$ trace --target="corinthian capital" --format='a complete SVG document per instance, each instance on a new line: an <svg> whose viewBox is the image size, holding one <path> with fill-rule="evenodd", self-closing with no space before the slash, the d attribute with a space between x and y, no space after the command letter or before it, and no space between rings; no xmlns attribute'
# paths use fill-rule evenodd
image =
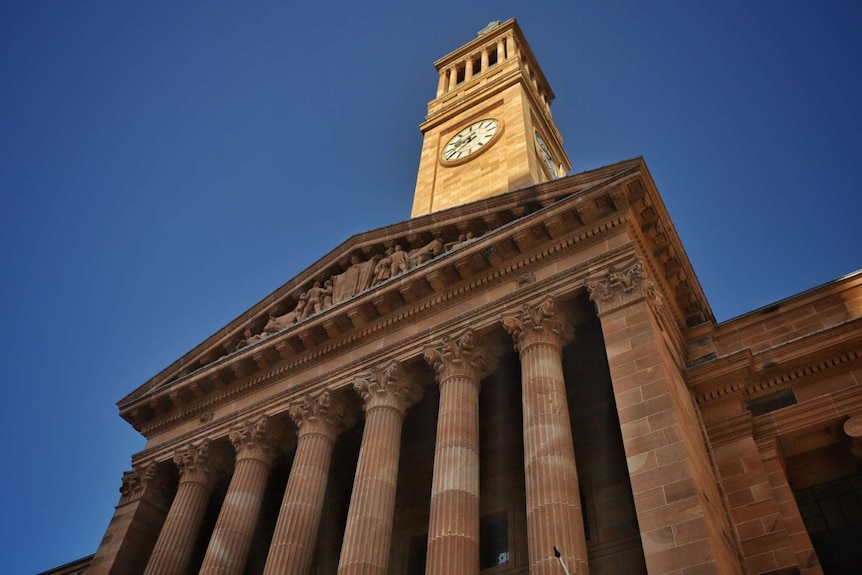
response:
<svg viewBox="0 0 862 575"><path fill-rule="evenodd" d="M355 422L355 416L344 401L340 398L333 395L329 389L325 389L316 395L308 394L301 400L292 404L289 409L289 414L299 430L299 435L313 432L326 434L334 439L340 432L349 427Z"/></svg>
<svg viewBox="0 0 862 575"><path fill-rule="evenodd" d="M266 415L262 415L246 421L232 428L229 434L229 438L237 453L237 459L253 458L271 463L281 450L284 437L284 430L282 424Z"/></svg>
<svg viewBox="0 0 862 575"><path fill-rule="evenodd" d="M120 504L127 503L142 498L146 498L151 501L162 500L167 497L170 488L171 480L170 476L161 469L159 463L154 461L144 464L134 465L132 470L124 472L120 489L121 496Z"/></svg>
<svg viewBox="0 0 862 575"><path fill-rule="evenodd" d="M600 314L616 309L645 297L655 306L661 306L661 296L657 291L653 282L646 273L641 262L636 259L619 269L612 266L601 276L585 279L584 285L589 295L590 300L594 302Z"/></svg>
<svg viewBox="0 0 862 575"><path fill-rule="evenodd" d="M447 379L453 376L467 377L479 381L494 369L494 358L489 358L489 350L483 341L476 337L472 329L468 328L454 336L443 336L440 342L426 346L424 353L424 358L435 370L438 382L442 385Z"/></svg>
<svg viewBox="0 0 862 575"><path fill-rule="evenodd" d="M561 312L557 308L556 301L552 296L548 296L537 304L524 304L519 314L505 315L501 318L503 325L513 338L516 350L520 352L535 343L552 343L561 349L573 336L573 329Z"/></svg>
<svg viewBox="0 0 862 575"><path fill-rule="evenodd" d="M203 483L209 486L213 486L218 475L225 469L227 461L226 454L209 439L205 439L197 443L193 443L179 449L174 456L174 461L180 472L180 482L192 482Z"/></svg>
<svg viewBox="0 0 862 575"><path fill-rule="evenodd" d="M383 368L373 368L367 372L355 376L353 387L362 398L364 402L364 409L367 411L375 407L392 407L403 413L412 405L419 401L422 395L422 388L410 379L400 362L393 360Z"/></svg>

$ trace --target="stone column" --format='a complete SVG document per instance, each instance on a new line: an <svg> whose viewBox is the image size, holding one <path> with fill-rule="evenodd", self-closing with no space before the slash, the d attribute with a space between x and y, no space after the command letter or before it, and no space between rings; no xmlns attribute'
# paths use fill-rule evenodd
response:
<svg viewBox="0 0 862 575"><path fill-rule="evenodd" d="M473 57L471 54L466 61L465 76L465 82L471 80L473 76Z"/></svg>
<svg viewBox="0 0 862 575"><path fill-rule="evenodd" d="M448 91L451 91L455 89L457 85L457 74L458 76L457 66L454 66L449 69L449 86Z"/></svg>
<svg viewBox="0 0 862 575"><path fill-rule="evenodd" d="M862 417L857 416L847 419L843 426L843 430L848 438L848 443L851 453L856 457L862 459Z"/></svg>
<svg viewBox="0 0 862 575"><path fill-rule="evenodd" d="M162 464L151 462L145 465L135 465L132 470L123 474L120 500L100 546L89 566L88 574L97 575L135 575L142 572L150 556L169 509L174 486L162 467L170 463Z"/></svg>
<svg viewBox="0 0 862 575"><path fill-rule="evenodd" d="M740 552L745 557L750 575L789 571L798 566L797 557L788 528L789 523L783 518L778 493L773 486L766 464L767 458L777 457L780 448L774 440L770 446L757 444L754 437L753 418L748 410L734 416L723 419L709 426L709 437L718 478L725 490L725 497L731 521L736 524L736 538L729 521L709 526L714 530L724 532L732 542L738 538ZM686 497L692 497L695 488L692 479L684 479L680 485L665 486L662 491L664 501L672 504ZM643 549L650 550L667 544L666 538L659 537L663 531L642 533ZM706 527L701 517L696 517L697 523L688 525L688 529L703 531ZM793 496L788 487L784 495L792 501ZM674 527L678 532L682 527Z"/></svg>
<svg viewBox="0 0 862 575"><path fill-rule="evenodd" d="M200 575L242 575L252 541L268 477L275 459L279 452L283 438L283 428L266 414L243 423L231 430L229 437L236 451L236 461L235 468L200 570Z"/></svg>
<svg viewBox="0 0 862 575"><path fill-rule="evenodd" d="M436 439L431 498L426 575L476 575L479 571L479 400L480 382L490 369L485 348L474 340L473 330L468 329L453 338L445 336L440 343L426 347L424 357L434 367L440 389L440 400Z"/></svg>
<svg viewBox="0 0 862 575"><path fill-rule="evenodd" d="M206 439L199 443L189 445L181 450L175 455L174 460L180 471L179 483L175 497L143 575L183 575L186 571L207 506L218 476L218 472L222 470L227 458L223 451L213 446L210 440Z"/></svg>
<svg viewBox="0 0 862 575"><path fill-rule="evenodd" d="M446 69L439 70L439 78L437 92L437 97L441 96L445 93L447 82L447 76Z"/></svg>
<svg viewBox="0 0 862 575"><path fill-rule="evenodd" d="M501 38L497 40L497 63L501 63L506 60L506 56L504 40L505 39Z"/></svg>
<svg viewBox="0 0 862 575"><path fill-rule="evenodd" d="M298 428L296 453L278 517L263 575L307 575L312 565L315 543L321 516L334 443L339 434L353 423L354 419L344 402L336 397L327 389L315 395L306 395L304 399L291 405L288 411Z"/></svg>
<svg viewBox="0 0 862 575"><path fill-rule="evenodd" d="M489 49L486 47L481 50L481 71L483 72L487 70L489 66Z"/></svg>
<svg viewBox="0 0 862 575"><path fill-rule="evenodd" d="M692 395L678 366L682 363L662 332L661 321L666 312L661 295L640 261L634 257L585 279L584 285L598 311L606 352L648 573L654 575L696 571L733 575L744 572L732 536L721 533L728 514L702 437L702 425ZM668 318L667 329L676 329L672 318Z"/></svg>
<svg viewBox="0 0 862 575"><path fill-rule="evenodd" d="M395 499L402 425L406 409L421 398L421 387L410 381L399 362L393 360L383 369L375 369L355 377L354 388L364 400L365 423L337 575L383 575L387 574Z"/></svg>
<svg viewBox="0 0 862 575"><path fill-rule="evenodd" d="M536 305L524 305L520 314L502 317L503 325L512 336L521 360L528 543L531 574L560 575L560 564L554 553L557 549L570 574L587 575L587 553L577 473L561 357L562 347L571 336L571 328L557 309L553 298L548 297Z"/></svg>
<svg viewBox="0 0 862 575"><path fill-rule="evenodd" d="M507 58L510 58L514 56L515 47L514 38L510 35L505 36L505 46Z"/></svg>

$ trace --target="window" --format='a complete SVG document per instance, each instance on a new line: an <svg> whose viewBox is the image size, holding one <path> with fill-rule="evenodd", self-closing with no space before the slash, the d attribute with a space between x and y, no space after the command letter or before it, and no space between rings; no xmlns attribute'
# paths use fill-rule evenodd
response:
<svg viewBox="0 0 862 575"><path fill-rule="evenodd" d="M836 480L801 490L795 493L799 510L826 575L853 575L858 573L859 562L862 561L862 548L859 544L862 539L862 473L851 477Z"/></svg>
<svg viewBox="0 0 862 575"><path fill-rule="evenodd" d="M488 53L488 57L489 67L495 65L498 61L498 55L496 47L489 49Z"/></svg>
<svg viewBox="0 0 862 575"><path fill-rule="evenodd" d="M504 511L482 517L480 521L480 569L485 569L508 563L510 559L508 525L508 514Z"/></svg>
<svg viewBox="0 0 862 575"><path fill-rule="evenodd" d="M459 84L464 82L466 74L466 66L460 66L457 68L456 77L456 83Z"/></svg>

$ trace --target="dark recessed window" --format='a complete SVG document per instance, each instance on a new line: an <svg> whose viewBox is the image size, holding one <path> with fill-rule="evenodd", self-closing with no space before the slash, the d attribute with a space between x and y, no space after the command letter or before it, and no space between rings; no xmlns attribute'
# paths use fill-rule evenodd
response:
<svg viewBox="0 0 862 575"><path fill-rule="evenodd" d="M508 530L508 519L506 511L482 517L480 523L480 570L508 563L510 560Z"/></svg>
<svg viewBox="0 0 862 575"><path fill-rule="evenodd" d="M460 83L464 82L466 73L466 66L462 66L457 69L456 83L460 84Z"/></svg>
<svg viewBox="0 0 862 575"><path fill-rule="evenodd" d="M797 403L797 400L792 389L787 389L753 400L749 402L748 407L753 416L759 416Z"/></svg>
<svg viewBox="0 0 862 575"><path fill-rule="evenodd" d="M489 50L488 58L489 66L491 66L495 65L498 61L498 56L497 49L493 48Z"/></svg>

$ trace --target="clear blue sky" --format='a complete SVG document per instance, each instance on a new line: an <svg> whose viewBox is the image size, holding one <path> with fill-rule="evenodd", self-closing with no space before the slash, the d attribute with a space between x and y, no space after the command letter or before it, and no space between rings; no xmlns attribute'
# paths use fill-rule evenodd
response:
<svg viewBox="0 0 862 575"><path fill-rule="evenodd" d="M552 108L576 172L644 155L718 319L726 319L862 268L862 192L857 171L862 164L862 2L853 1L575 2L451 2L415 3L315 2L115 2L7 0L0 5L0 232L3 391L0 553L4 573L34 573L96 551L117 501L121 475L144 442L117 414L116 401L352 234L409 218L421 141L417 127L438 82L431 62L470 40L489 20L517 17L557 96Z"/></svg>

